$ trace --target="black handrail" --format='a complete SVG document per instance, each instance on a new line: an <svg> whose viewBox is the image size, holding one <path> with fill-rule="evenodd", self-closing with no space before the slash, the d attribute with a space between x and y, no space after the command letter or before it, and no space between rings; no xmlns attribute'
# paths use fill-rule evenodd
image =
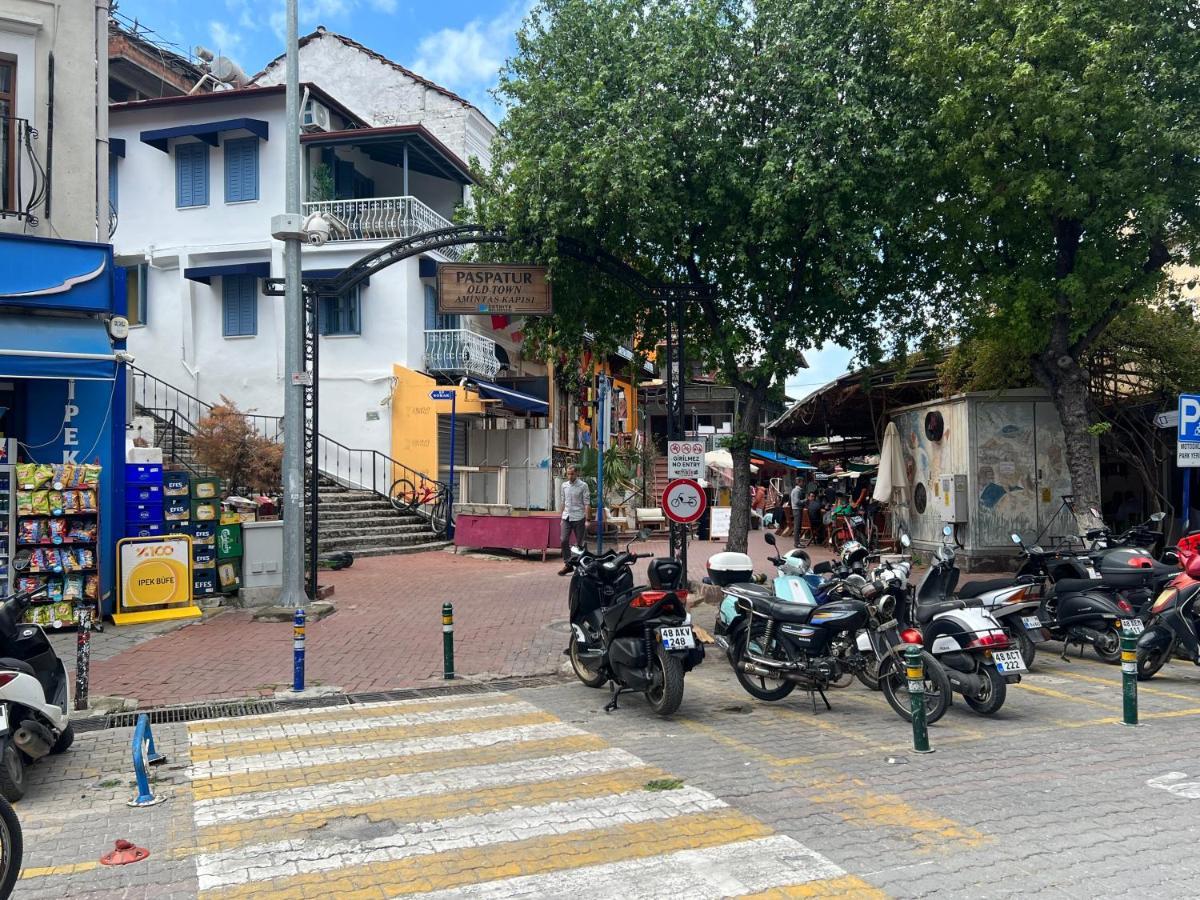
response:
<svg viewBox="0 0 1200 900"><path fill-rule="evenodd" d="M203 418L212 414L212 405L134 366L128 365L131 376L130 392L134 403L148 410L173 410L189 425L188 433L194 433L196 424ZM282 416L271 416L250 412L240 412L242 416L249 421L256 432L276 442L281 442L283 438Z"/></svg>
<svg viewBox="0 0 1200 900"><path fill-rule="evenodd" d="M418 505L416 512L432 522L438 499L448 500L448 485L408 466L377 450L352 448L324 435L318 435L318 468L322 476L344 487L369 491L390 500L392 486L401 479L409 479L417 489L428 485L431 495L428 501ZM452 510L447 509L447 518L452 518Z"/></svg>

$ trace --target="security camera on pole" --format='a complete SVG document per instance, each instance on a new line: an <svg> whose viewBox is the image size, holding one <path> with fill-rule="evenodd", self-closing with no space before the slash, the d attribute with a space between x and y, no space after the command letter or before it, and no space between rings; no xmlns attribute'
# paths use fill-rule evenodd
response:
<svg viewBox="0 0 1200 900"><path fill-rule="evenodd" d="M284 382L284 452L282 468L283 492L282 510L283 516L282 605L296 609L295 625L303 630L306 601L304 590L304 549L302 492L304 483L303 332L304 326L301 275L301 242L308 239L301 211L301 165L299 130L300 101L298 63L297 0L286 0L286 96L285 157L286 198L284 214L273 216L271 224L272 236L284 242L285 299L284 304L285 377ZM295 642L293 691L304 690L304 652L302 643Z"/></svg>

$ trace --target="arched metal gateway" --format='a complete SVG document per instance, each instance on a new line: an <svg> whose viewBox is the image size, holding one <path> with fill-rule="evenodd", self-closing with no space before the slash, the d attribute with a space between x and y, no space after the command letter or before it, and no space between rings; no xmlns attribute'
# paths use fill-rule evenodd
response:
<svg viewBox="0 0 1200 900"><path fill-rule="evenodd" d="M309 462L307 547L309 598L317 598L319 492L318 446L319 424L319 342L318 311L320 298L341 296L383 269L422 253L455 246L486 244L520 244L519 237L477 224L465 224L425 232L394 241L349 266L333 277L304 279L305 322L304 351L306 374L303 380L305 395L305 455ZM636 293L648 303L662 303L666 305L667 337L667 358L666 362L669 432L671 438L682 437L684 426L685 361L684 342L684 303L712 298L712 286L694 283L677 284L653 281L613 254L569 237L557 236L555 242L559 254L590 266ZM686 531L671 524L671 553L680 552L686 570ZM265 281L264 294L276 296L285 295L285 278L270 278ZM423 475L430 482L441 484L440 480ZM447 520L453 514L452 499Z"/></svg>

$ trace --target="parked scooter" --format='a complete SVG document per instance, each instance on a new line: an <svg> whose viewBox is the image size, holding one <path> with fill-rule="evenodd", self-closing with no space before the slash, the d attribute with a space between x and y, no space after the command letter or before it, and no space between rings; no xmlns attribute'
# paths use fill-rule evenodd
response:
<svg viewBox="0 0 1200 900"><path fill-rule="evenodd" d="M1117 662L1120 658L1120 638L1123 627L1139 632L1142 624L1130 604L1096 578L1055 578L1044 590L1037 616L1044 634L1051 639L1063 642L1062 658L1066 659L1070 644L1090 644L1104 662ZM1040 547L1027 548L1015 532L1011 537L1032 570L1040 568L1062 573L1071 571L1075 565L1064 566L1055 561L1052 567L1046 563L1044 551Z"/></svg>
<svg viewBox="0 0 1200 900"><path fill-rule="evenodd" d="M704 659L703 645L696 642L686 604L683 567L677 559L655 558L648 566L649 586L634 587L631 567L635 560L654 556L632 552L632 540L622 553L610 550L600 556L575 546L567 563L574 571L569 592L570 621L573 636L568 651L575 674L587 686L598 688L612 682L612 698L605 711L617 710L619 694L629 691L643 691L651 708L662 717L675 713L683 699L684 675ZM643 529L634 540L645 540L649 533Z"/></svg>
<svg viewBox="0 0 1200 900"><path fill-rule="evenodd" d="M0 796L15 803L26 793L26 765L50 754L63 753L75 740L70 717L69 683L66 670L40 626L21 623L33 600L47 591L44 585L34 590L19 592L0 601ZM29 569L30 552L23 551L14 556L12 566L19 572Z"/></svg>
<svg viewBox="0 0 1200 900"><path fill-rule="evenodd" d="M977 714L990 715L998 711L1006 700L1007 683L1016 683L1027 669L1019 650L1015 649L1004 629L978 598L964 599L954 596L960 569L955 565L955 553L949 542L953 529L948 524L943 530L945 541L935 553L933 563L918 587L909 611L908 623L919 628L930 651L945 668L951 685Z"/></svg>
<svg viewBox="0 0 1200 900"><path fill-rule="evenodd" d="M1034 583L1028 579L1021 581L1010 578L1000 578L968 582L958 587L957 596L963 600L977 600L999 623L1014 645L1020 652L1026 667L1032 669L1036 653L1036 644L1045 641L1037 614L1040 604L1038 591Z"/></svg>
<svg viewBox="0 0 1200 900"><path fill-rule="evenodd" d="M1139 637L1137 647L1137 680L1149 680L1170 660L1178 653L1200 667L1200 555L1181 546L1180 550L1184 563L1184 571L1173 580L1147 610L1145 631Z"/></svg>

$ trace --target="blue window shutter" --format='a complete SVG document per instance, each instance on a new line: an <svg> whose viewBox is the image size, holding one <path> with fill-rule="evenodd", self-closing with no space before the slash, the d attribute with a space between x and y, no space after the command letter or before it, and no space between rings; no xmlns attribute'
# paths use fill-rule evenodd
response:
<svg viewBox="0 0 1200 900"><path fill-rule="evenodd" d="M109 158L109 172L108 177L110 208L115 213L119 211L118 198L118 182L117 159L111 155Z"/></svg>
<svg viewBox="0 0 1200 900"><path fill-rule="evenodd" d="M226 141L224 145L225 169L225 202L231 202L253 200L259 199L258 167L258 157L259 143L257 138L243 138Z"/></svg>
<svg viewBox="0 0 1200 900"><path fill-rule="evenodd" d="M257 331L257 309L258 291L257 278L248 275L222 276L223 330L224 336L238 336L255 335Z"/></svg>
<svg viewBox="0 0 1200 900"><path fill-rule="evenodd" d="M436 328L436 291L433 286L427 285L424 288L425 310L425 330L433 330Z"/></svg>
<svg viewBox="0 0 1200 900"><path fill-rule="evenodd" d="M208 145L198 143L178 144L175 149L176 163L176 175L177 207L186 207L208 205Z"/></svg>

